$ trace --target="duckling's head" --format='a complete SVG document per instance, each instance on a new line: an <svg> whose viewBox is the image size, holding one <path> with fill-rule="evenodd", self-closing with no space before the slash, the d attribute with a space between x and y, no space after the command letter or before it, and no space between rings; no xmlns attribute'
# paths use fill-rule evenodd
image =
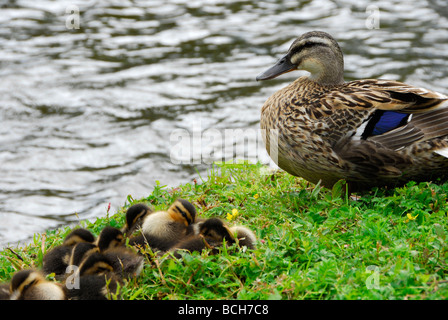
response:
<svg viewBox="0 0 448 320"><path fill-rule="evenodd" d="M232 232L229 228L224 222L224 221L218 218L209 218L200 225L199 230L199 234L203 236L207 239L213 240L217 242L221 242L224 240L227 242L232 243L235 241Z"/></svg>
<svg viewBox="0 0 448 320"><path fill-rule="evenodd" d="M99 236L98 235L97 245L100 251L103 251L107 249L112 248L123 245L124 241L124 236L122 232L118 229L110 226L106 226L101 232Z"/></svg>
<svg viewBox="0 0 448 320"><path fill-rule="evenodd" d="M187 226L188 226L194 223L196 219L196 210L195 208L189 201L182 199L179 198L169 207L168 212L172 219L179 222L183 223Z"/></svg>
<svg viewBox="0 0 448 320"><path fill-rule="evenodd" d="M106 274L110 273L114 271L113 262L107 257L101 253L95 252L87 256L79 268L79 272L80 276L89 275L97 275Z"/></svg>
<svg viewBox="0 0 448 320"><path fill-rule="evenodd" d="M10 284L11 300L17 299L20 295L24 294L26 290L35 285L39 282L45 280L41 273L36 270L30 269L19 271L13 275L13 277Z"/></svg>
<svg viewBox="0 0 448 320"><path fill-rule="evenodd" d="M277 62L274 66L257 76L256 80L267 80L275 78L285 73L295 70L304 70L311 73L309 79L322 85L338 85L344 82L343 74L344 68L343 54L338 44L334 38L327 33L319 31L312 31L304 34L293 42L286 55Z"/></svg>
<svg viewBox="0 0 448 320"><path fill-rule="evenodd" d="M68 234L65 238L63 244L67 246L71 246L82 242L94 243L95 239L94 235L88 230L83 228L77 228Z"/></svg>
<svg viewBox="0 0 448 320"><path fill-rule="evenodd" d="M144 218L148 215L154 211L150 208L150 207L143 203L138 203L129 207L126 213L126 224L124 228L123 227L123 232L127 234L131 234L134 230L140 226Z"/></svg>
<svg viewBox="0 0 448 320"><path fill-rule="evenodd" d="M99 249L97 245L93 243L89 243L83 242L84 243L79 243L74 246L72 251L71 254L70 265L74 265L79 266L83 259L89 255L90 254L95 252L99 252Z"/></svg>

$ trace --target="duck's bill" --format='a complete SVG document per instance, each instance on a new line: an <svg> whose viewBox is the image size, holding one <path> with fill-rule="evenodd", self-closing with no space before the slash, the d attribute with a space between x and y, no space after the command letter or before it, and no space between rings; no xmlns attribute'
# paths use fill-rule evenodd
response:
<svg viewBox="0 0 448 320"><path fill-rule="evenodd" d="M281 59L273 66L257 76L256 79L257 81L264 80L268 80L273 79L283 74L297 69L296 65L295 65L290 61L289 57L286 56Z"/></svg>

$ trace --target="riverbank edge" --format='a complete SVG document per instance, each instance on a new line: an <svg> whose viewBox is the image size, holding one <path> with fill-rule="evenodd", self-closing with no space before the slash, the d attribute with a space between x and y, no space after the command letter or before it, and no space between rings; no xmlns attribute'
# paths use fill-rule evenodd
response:
<svg viewBox="0 0 448 320"><path fill-rule="evenodd" d="M420 183L411 182L403 187L392 189L374 189L362 195L346 195L343 181L330 190L312 184L281 171L273 171L260 164L241 163L213 165L206 177L169 189L157 181L153 192L143 199L135 199L129 194L125 204L114 213L107 212L93 222L80 221L76 227L85 227L96 236L107 225L120 228L124 223L125 210L132 204L145 202L156 210L163 210L177 198L182 197L192 202L202 217L219 217L231 225L238 224L251 228L258 237L257 250L226 251L215 257L206 252L185 256L180 264L166 255L148 262L139 278L129 280L112 299L157 299L227 299L250 300L279 299L444 299L448 297L448 249L445 240L448 233L447 204L448 184ZM43 254L59 244L74 227L68 226L34 235L30 244L19 247L10 246L0 252L0 282L7 282L18 269L41 268Z"/></svg>

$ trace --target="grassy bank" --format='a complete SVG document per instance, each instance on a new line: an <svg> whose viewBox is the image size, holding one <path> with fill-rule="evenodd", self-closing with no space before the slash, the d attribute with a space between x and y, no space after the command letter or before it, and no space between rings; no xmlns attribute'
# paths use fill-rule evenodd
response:
<svg viewBox="0 0 448 320"><path fill-rule="evenodd" d="M242 224L254 230L259 240L257 249L230 253L226 251L215 257L205 252L185 256L181 262L163 256L147 263L140 277L128 281L116 298L124 299L448 299L448 253L446 239L448 233L447 204L448 184L410 183L404 187L393 189L374 189L357 197L348 197L341 191L345 188L341 183L330 191L282 172L270 172L260 165L240 164L213 167L207 177L170 189L158 184L153 192L144 199L128 198L125 206L115 213L109 212L94 222L80 221L79 225L87 228L97 235L105 225L120 227L124 224L124 213L129 206L138 202L145 202L157 209L164 209L179 196L191 201L197 208L200 217L220 216L231 224ZM8 281L18 268L40 267L43 254L60 243L71 230L67 227L35 235L34 241L25 247L6 249L0 252L0 281Z"/></svg>

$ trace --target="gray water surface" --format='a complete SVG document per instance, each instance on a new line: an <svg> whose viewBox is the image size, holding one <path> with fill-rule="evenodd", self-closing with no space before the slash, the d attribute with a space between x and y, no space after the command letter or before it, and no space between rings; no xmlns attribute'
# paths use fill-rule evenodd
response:
<svg viewBox="0 0 448 320"><path fill-rule="evenodd" d="M149 195L157 181L173 187L206 173L210 161L231 157L267 161L262 152L254 157L249 151L259 147L259 139L232 143L237 147L204 155L203 145L192 143L190 153L173 153L178 141L173 139L173 132L201 132L213 129L258 129L261 106L267 97L302 73L291 73L273 81L257 83L254 77L275 62L298 35L311 30L321 30L331 33L339 42L345 54L346 80L362 78L389 78L447 93L448 12L445 0L386 1L345 0L341 1L318 0L302 1L175 0L119 1L9 0L0 3L0 245L28 241L34 233L106 214L108 203L112 205L111 212L125 203L127 194L137 198ZM79 9L79 30L75 28L74 9Z"/></svg>

